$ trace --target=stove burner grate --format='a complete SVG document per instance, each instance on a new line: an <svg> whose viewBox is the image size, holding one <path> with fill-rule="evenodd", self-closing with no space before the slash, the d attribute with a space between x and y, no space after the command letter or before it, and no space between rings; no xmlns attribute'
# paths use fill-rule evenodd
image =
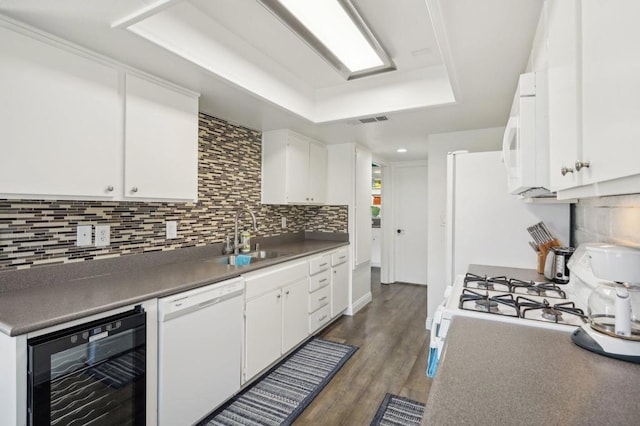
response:
<svg viewBox="0 0 640 426"><path fill-rule="evenodd" d="M585 324L587 318L582 309L576 308L574 302L567 302L551 305L547 299L545 299L541 302L535 301L525 297L519 296L516 301L521 310L522 318L529 319L532 319L527 317L527 312L542 311L541 316L546 321L558 323L564 323L563 314L574 315L580 318Z"/></svg>
<svg viewBox="0 0 640 426"><path fill-rule="evenodd" d="M509 291L509 282L506 276L493 277L481 276L470 273L466 273L464 280L463 288L474 288L479 289L486 290ZM475 287L468 285L471 283L475 283Z"/></svg>
<svg viewBox="0 0 640 426"><path fill-rule="evenodd" d="M526 290L527 294L544 297L546 296L566 299L566 293L558 286L549 282L536 284L532 281L525 281L513 278L509 280L509 291L517 294L517 289L522 289Z"/></svg>
<svg viewBox="0 0 640 426"><path fill-rule="evenodd" d="M476 311L515 317L520 317L520 312L516 301L510 293L495 295L497 296L489 296L488 292L481 293L466 287L460 297L459 304L460 309ZM500 309L500 306L507 306L513 309L510 310L504 310ZM471 302L476 302L472 305L470 305Z"/></svg>

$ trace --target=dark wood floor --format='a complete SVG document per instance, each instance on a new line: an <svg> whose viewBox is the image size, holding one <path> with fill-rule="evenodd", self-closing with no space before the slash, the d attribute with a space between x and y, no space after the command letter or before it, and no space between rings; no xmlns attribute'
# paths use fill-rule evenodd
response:
<svg viewBox="0 0 640 426"><path fill-rule="evenodd" d="M356 346L360 348L296 421L294 425L369 425L386 393L391 393L426 403L431 381L425 374L427 358L429 334L425 327L427 304L427 288L423 286L404 284L380 285L379 270L375 269L372 275L372 289L373 301L354 316L343 316L319 335L323 338Z"/></svg>

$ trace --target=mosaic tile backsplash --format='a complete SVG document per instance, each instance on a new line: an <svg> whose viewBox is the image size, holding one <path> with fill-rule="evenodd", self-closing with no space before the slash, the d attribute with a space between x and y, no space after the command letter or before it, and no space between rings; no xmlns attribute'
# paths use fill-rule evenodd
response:
<svg viewBox="0 0 640 426"><path fill-rule="evenodd" d="M305 231L347 233L347 206L273 206L260 204L261 152L261 133L200 113L199 132L199 197L197 203L190 203L10 200L0 199L0 270L20 269L44 265L113 257L130 254L197 246L223 242L227 236L233 236L235 210L242 205L249 207L256 214L259 230L255 236L269 237L287 233ZM107 247L75 247L77 224L95 225L108 223L111 227L111 244ZM178 221L178 239L165 240L165 222L170 220ZM240 224L249 227L248 216L241 216ZM287 229L281 229L281 217L287 218Z"/></svg>

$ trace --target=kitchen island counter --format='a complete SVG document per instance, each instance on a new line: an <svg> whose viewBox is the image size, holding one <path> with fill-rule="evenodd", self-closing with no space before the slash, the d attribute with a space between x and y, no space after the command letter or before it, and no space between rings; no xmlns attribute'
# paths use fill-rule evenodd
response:
<svg viewBox="0 0 640 426"><path fill-rule="evenodd" d="M220 254L219 247L196 247L163 252L126 256L118 258L71 264L49 266L16 271L3 272L0 277L0 332L11 336L15 336L154 298L166 296L239 276L244 273L341 247L350 244L344 240L321 239L301 239L264 245L262 250L282 252L280 257L261 260L246 266L233 266L217 262L213 259Z"/></svg>
<svg viewBox="0 0 640 426"><path fill-rule="evenodd" d="M613 359L589 352L571 343L570 334L564 332L455 316L448 332L447 341L429 396L422 425L489 425L516 424L523 425L562 424L569 425L638 424L640 401L640 365Z"/></svg>

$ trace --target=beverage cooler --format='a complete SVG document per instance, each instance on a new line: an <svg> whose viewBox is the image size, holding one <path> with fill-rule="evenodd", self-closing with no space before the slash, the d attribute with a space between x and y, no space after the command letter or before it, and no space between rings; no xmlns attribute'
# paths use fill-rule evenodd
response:
<svg viewBox="0 0 640 426"><path fill-rule="evenodd" d="M146 318L144 310L139 306L133 310L95 321L34 338L28 340L28 425L57 425L80 424L105 425L145 425L146 373Z"/></svg>

